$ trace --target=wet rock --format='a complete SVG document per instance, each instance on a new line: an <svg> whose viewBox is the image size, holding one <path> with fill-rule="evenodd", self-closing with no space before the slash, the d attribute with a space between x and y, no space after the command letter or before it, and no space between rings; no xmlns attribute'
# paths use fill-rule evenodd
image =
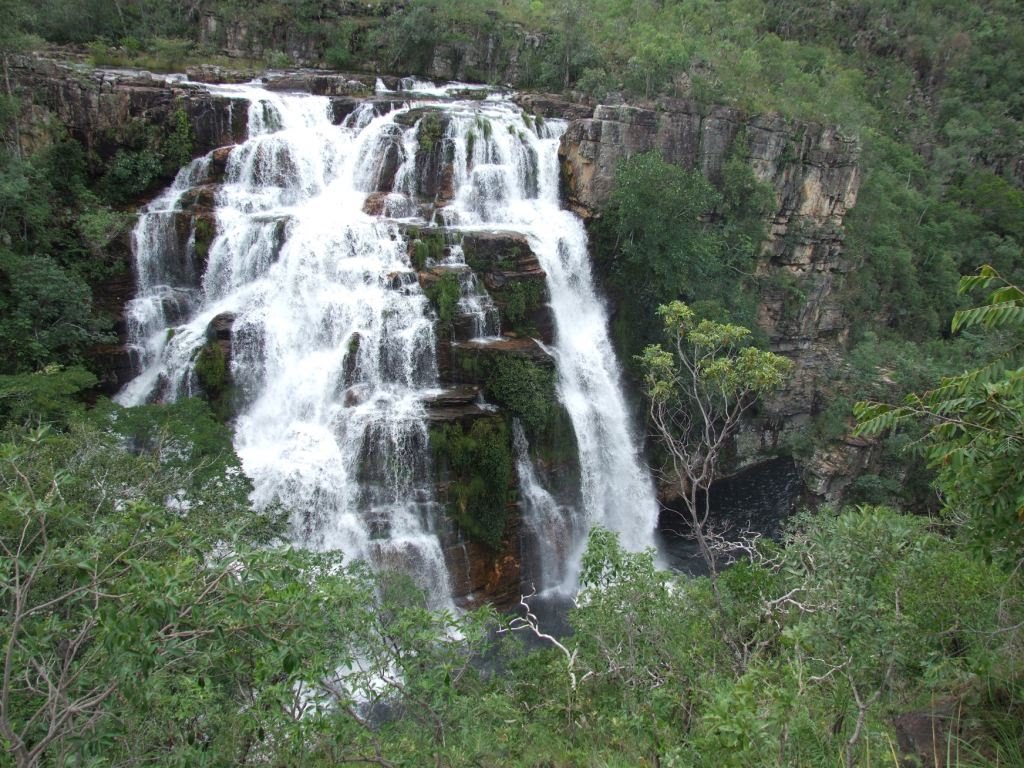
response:
<svg viewBox="0 0 1024 768"><path fill-rule="evenodd" d="M237 315L231 312L224 312L214 317L207 326L206 334L209 339L221 342L230 342Z"/></svg>
<svg viewBox="0 0 1024 768"><path fill-rule="evenodd" d="M393 188L397 171L405 158L403 143L403 131L398 125L386 126L382 138L384 145L378 155L379 159L375 171L375 177L371 188L377 192L390 193Z"/></svg>
<svg viewBox="0 0 1024 768"><path fill-rule="evenodd" d="M182 195L179 201L179 205L182 212L187 215L196 215L202 213L214 214L216 207L216 197L218 186L214 184L203 184L191 188Z"/></svg>
<svg viewBox="0 0 1024 768"><path fill-rule="evenodd" d="M471 609L490 604L499 610L508 609L517 603L522 592L522 562L520 542L521 530L521 512L515 503L510 509L507 516L509 521L500 550L496 552L478 542L466 540L451 544L445 548L446 562L459 607Z"/></svg>
<svg viewBox="0 0 1024 768"><path fill-rule="evenodd" d="M475 419L495 415L494 407L481 406L480 401L480 388L472 384L455 384L447 387L438 392L432 392L423 396L423 403L427 410L427 420L432 424L441 424L445 422L458 422L469 425Z"/></svg>
<svg viewBox="0 0 1024 768"><path fill-rule="evenodd" d="M88 351L88 355L97 370L101 371L97 388L100 393L110 398L123 388L137 373L135 369L131 355L124 343L97 345Z"/></svg>
<svg viewBox="0 0 1024 768"><path fill-rule="evenodd" d="M475 269L485 269L504 264L507 269L539 268L539 264L533 254L526 236L518 232L496 231L482 231L480 232L467 232L463 238L463 250L467 263Z"/></svg>
<svg viewBox="0 0 1024 768"><path fill-rule="evenodd" d="M555 360L537 342L529 338L504 338L496 341L465 341L439 345L438 364L441 380L447 383L484 386L495 357L509 356L522 358L545 368L554 370Z"/></svg>
<svg viewBox="0 0 1024 768"><path fill-rule="evenodd" d="M368 215L373 216L383 216L387 202L388 193L380 192L374 192L369 194L364 202L362 210Z"/></svg>
<svg viewBox="0 0 1024 768"><path fill-rule="evenodd" d="M208 166L205 182L212 184L218 184L223 182L226 173L227 165L229 158L234 146L227 146L217 148L211 153L210 162Z"/></svg>
<svg viewBox="0 0 1024 768"><path fill-rule="evenodd" d="M320 70L301 69L278 72L269 72L264 75L264 88L275 91L311 93L315 95L336 97L367 96L373 94L376 78L372 75L356 75L343 73L325 72Z"/></svg>
<svg viewBox="0 0 1024 768"><path fill-rule="evenodd" d="M232 357L232 341L236 319L236 313L227 312L216 315L208 324L205 332L208 344L215 344L219 346L226 370L230 372Z"/></svg>
<svg viewBox="0 0 1024 768"><path fill-rule="evenodd" d="M417 273L410 271L397 271L389 273L385 277L385 284L388 289L398 291L406 291L411 286L417 283L418 278Z"/></svg>
<svg viewBox="0 0 1024 768"><path fill-rule="evenodd" d="M250 82L257 76L258 71L250 69L236 69L208 64L202 64L185 69L189 80L200 83L219 84L242 84Z"/></svg>
<svg viewBox="0 0 1024 768"><path fill-rule="evenodd" d="M474 403L479 399L480 387L469 384L448 386L439 392L432 392L423 396L422 400L427 409L443 408L451 406L460 406Z"/></svg>
<svg viewBox="0 0 1024 768"><path fill-rule="evenodd" d="M462 242L463 252L467 263L474 271L487 289L500 311L503 333L535 337L547 343L553 342L555 323L549 306L550 298L547 286L547 277L524 235L514 232L489 231L465 233Z"/></svg>

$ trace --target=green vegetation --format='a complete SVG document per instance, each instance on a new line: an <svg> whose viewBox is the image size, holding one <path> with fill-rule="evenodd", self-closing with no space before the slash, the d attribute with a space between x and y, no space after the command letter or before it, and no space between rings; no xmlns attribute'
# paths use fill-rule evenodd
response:
<svg viewBox="0 0 1024 768"><path fill-rule="evenodd" d="M504 417L477 419L468 430L462 424L452 424L431 430L431 448L435 458L442 466L442 477L445 470L451 474L452 480L447 489L448 509L463 531L495 550L501 548L508 517L513 473L509 431Z"/></svg>
<svg viewBox="0 0 1024 768"><path fill-rule="evenodd" d="M526 433L532 452L544 462L560 466L565 470L577 460L577 447L575 434L571 419L559 400L554 369L523 357L501 351L491 351L484 348L475 350L455 349L453 362L462 378L482 387L486 400L500 406L520 421Z"/></svg>
<svg viewBox="0 0 1024 768"><path fill-rule="evenodd" d="M1 684L3 749L16 766L54 765L62 755L122 765L148 759L171 763L347 765L373 760L411 766L429 760L455 766L483 764L769 766L862 765L892 750L891 715L949 695L963 714L953 742L962 766L1009 765L1021 742L1022 685L1020 571L983 557L919 517L866 507L799 517L781 544L762 542L718 577L719 600L708 582L655 569L651 553L625 553L607 531L594 530L584 560L570 638L527 652L504 619L485 611L455 617L426 611L416 590L393 573L374 577L332 555L260 547L281 534L284 521L273 509L256 514L247 504L248 485L231 450L229 433L201 402L192 401L127 410L108 405L53 422L48 429L7 433L0 444L0 524L3 534L0 640L20 674ZM506 421L493 418L433 432L432 447L456 474L451 491L462 524L486 541L501 542L511 466ZM366 697L403 714L368 725L359 701ZM311 709L296 690L332 697L336 706ZM473 662L484 655L501 659L501 673ZM80 706L75 717L61 718L73 701Z"/></svg>
<svg viewBox="0 0 1024 768"><path fill-rule="evenodd" d="M424 292L437 310L439 320L446 326L450 326L454 319L462 292L457 275L450 271L445 271L437 281L425 287Z"/></svg>
<svg viewBox="0 0 1024 768"><path fill-rule="evenodd" d="M919 443L931 467L935 469L946 513L990 555L1013 565L1024 552L1024 386L1022 351L1024 347L1024 291L1007 281L992 266L985 266L977 276L962 278L960 285L963 292L980 287L995 288L984 305L956 312L953 322L953 331L981 326L1011 333L1001 353L978 368L942 379L937 387L921 394L909 393L903 405L894 406L884 403L859 403L856 409L859 433L877 435L897 427L915 427L923 422L928 429Z"/></svg>
<svg viewBox="0 0 1024 768"><path fill-rule="evenodd" d="M477 377L483 385L487 398L506 409L520 419L529 434L538 434L543 431L559 408L555 385L554 371L524 358L506 354L483 354L461 359L462 366L472 365L476 367Z"/></svg>
<svg viewBox="0 0 1024 768"><path fill-rule="evenodd" d="M8 423L30 427L57 421L65 421L84 408L76 396L96 383L96 376L80 366L64 367L51 363L40 371L10 375L0 375L0 423Z"/></svg>
<svg viewBox="0 0 1024 768"><path fill-rule="evenodd" d="M523 336L529 336L536 335L537 330L532 321L532 315L539 308L546 297L546 287L543 281L535 280L526 281L516 280L509 283L506 288L491 290L491 294L501 311L502 318L510 324L514 332Z"/></svg>
<svg viewBox="0 0 1024 768"><path fill-rule="evenodd" d="M234 390L227 355L219 342L211 339L200 349L194 363L194 372L204 397L209 403L214 412L221 421L227 421L232 415Z"/></svg>
<svg viewBox="0 0 1024 768"><path fill-rule="evenodd" d="M110 208L113 200L105 197L105 185L90 172L82 145L66 139L55 128L49 146L25 158L10 141L0 150L0 349L0 374L30 373L51 364L65 365L81 363L86 349L105 339L108 323L93 310L93 287L126 268L116 244L129 228L131 219ZM14 112L0 130L10 140L18 133L18 122Z"/></svg>
<svg viewBox="0 0 1024 768"><path fill-rule="evenodd" d="M190 120L184 110L178 109L173 114L162 148L162 156L165 168L169 173L173 173L190 162L194 154L193 143L194 134Z"/></svg>
<svg viewBox="0 0 1024 768"><path fill-rule="evenodd" d="M660 337L660 330L649 309L683 297L707 316L752 324L756 298L753 274L765 230L763 217L775 202L770 188L758 182L742 156L743 146L738 142L722 172L721 191L700 174L665 162L657 153L639 154L619 165L609 206L595 228L595 258L618 308L612 327L620 349L631 358Z"/></svg>
<svg viewBox="0 0 1024 768"><path fill-rule="evenodd" d="M411 263L415 270L420 271L431 262L439 262L444 258L445 246L445 235L441 232L422 231L415 228L406 233L412 244Z"/></svg>
<svg viewBox="0 0 1024 768"><path fill-rule="evenodd" d="M420 120L417 132L417 137L419 152L425 155L431 154L443 135L443 128L439 114L435 111L428 111Z"/></svg>
<svg viewBox="0 0 1024 768"><path fill-rule="evenodd" d="M216 234L216 230L215 222L211 217L205 216L201 216L194 219L194 243L195 253L197 260L200 264L205 264L211 246Z"/></svg>
<svg viewBox="0 0 1024 768"><path fill-rule="evenodd" d="M668 351L658 344L646 347L639 361L644 374L644 388L649 404L648 415L654 434L671 461L661 474L675 486L687 509L686 521L697 540L709 571L714 579L718 570L716 558L707 541L706 530L710 515L710 490L713 483L724 474L723 458L726 447L741 427L745 417L761 397L769 395L781 386L792 366L791 360L749 345L752 333L744 327L698 318L693 309L679 301L658 307L657 315L663 320L665 335L671 340Z"/></svg>
<svg viewBox="0 0 1024 768"><path fill-rule="evenodd" d="M104 402L87 411L73 397L89 379L69 370L5 378L0 397L9 424L0 441L1 642L17 668L48 676L52 689L22 675L1 686L3 749L15 765L57 765L59 756L102 756L111 766L149 759L182 763L345 765L373 759L414 766L426 757L447 764L569 765L856 766L892 753L894 715L949 699L960 713L951 748L964 768L1012 764L1024 738L1023 578L1006 536L1022 524L992 506L991 485L1008 501L1022 482L998 469L1019 470L1018 456L978 455L938 478L950 512L943 522L875 506L800 515L780 543L754 542L714 581L656 570L651 553L625 553L606 530L592 531L569 636L529 651L518 644L509 618L473 612L457 618L427 612L414 588L392 573L371 577L335 556L269 547L286 529L279 509L252 510L229 432L201 400L125 409ZM450 470L449 510L467 534L498 548L507 524L512 462L506 418L493 417L431 431L434 458ZM534 398L516 382L546 377L524 361L505 364L492 383L525 414ZM340 666L352 670L331 692L341 705L297 715L296 686L312 692ZM986 451L996 445L940 429L929 439L936 449ZM368 728L357 700L365 696L407 714L383 719ZM964 403L963 428L1003 405L1003 395ZM965 316L967 321L999 320L998 309L1020 307L1020 293L1003 293L993 312ZM499 675L472 661L484 655L502 660ZM59 720L68 702L83 702L80 716ZM986 515L999 526L985 532L970 522ZM402 670L383 681L371 671L384 667ZM25 378L50 377L48 394ZM1013 407L984 423L1004 425ZM1003 393L1002 373L988 377ZM983 472L967 471L975 458Z"/></svg>
<svg viewBox="0 0 1024 768"><path fill-rule="evenodd" d="M9 675L0 684L0 745L6 763L27 767L61 764L67 759L121 766L142 757L165 764L249 764L269 757L328 765L374 753L374 738L354 712L346 725L324 712L311 711L302 693L354 659L391 665L388 637L401 634L403 650L455 677L447 652L435 642L449 620L429 615L419 604L397 598L394 584L381 584L381 601L362 569L340 563L337 556L260 546L284 532L281 516L253 513L247 502L248 484L238 470L227 432L194 400L168 409L102 409L87 419L76 418L59 430L52 428L6 435L0 443L0 612L0 638ZM372 690L369 678L346 680L353 698ZM225 453L198 448L218 435ZM406 644L414 627L421 640Z"/></svg>

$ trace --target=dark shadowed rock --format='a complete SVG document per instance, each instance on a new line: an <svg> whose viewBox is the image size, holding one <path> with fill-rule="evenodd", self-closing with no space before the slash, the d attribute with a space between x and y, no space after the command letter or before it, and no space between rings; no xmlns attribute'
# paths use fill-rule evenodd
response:
<svg viewBox="0 0 1024 768"><path fill-rule="evenodd" d="M554 337L554 320L549 306L550 298L547 286L547 277L524 235L514 232L491 231L465 233L462 243L466 263L473 269L492 297L501 314L503 332L532 336L550 344Z"/></svg>
<svg viewBox="0 0 1024 768"><path fill-rule="evenodd" d="M521 513L518 504L511 504L507 515L508 521L501 548L495 552L482 543L467 539L448 544L445 548L445 558L458 605L463 608L470 609L486 605L492 605L499 610L508 609L517 603L522 592L522 558L520 549L521 523Z"/></svg>
<svg viewBox="0 0 1024 768"><path fill-rule="evenodd" d="M276 91L310 93L315 95L335 97L360 96L368 96L373 94L376 79L375 75L359 74L351 74L309 69L266 72L263 77L263 86L269 90Z"/></svg>
<svg viewBox="0 0 1024 768"><path fill-rule="evenodd" d="M950 743L961 735L961 700L954 698L947 698L934 701L931 707L921 710L904 713L895 717L893 721L898 747L901 768L942 768L947 765L947 758L950 753Z"/></svg>

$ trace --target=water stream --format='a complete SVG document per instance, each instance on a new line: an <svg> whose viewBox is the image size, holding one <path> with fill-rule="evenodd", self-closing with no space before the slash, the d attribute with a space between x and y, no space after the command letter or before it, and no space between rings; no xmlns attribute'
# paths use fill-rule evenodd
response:
<svg viewBox="0 0 1024 768"><path fill-rule="evenodd" d="M134 236L139 292L128 308L132 348L141 373L118 396L127 405L197 393L196 360L217 321L230 324L231 372L236 388L235 444L259 505L282 503L291 513L293 539L307 547L341 549L350 557L405 570L430 594L434 605L449 605L452 593L439 535L440 506L436 498L423 394L438 389L436 318L410 264L404 226L434 223L455 230L495 229L525 234L546 273L557 335L552 351L557 364L559 395L571 419L579 447L582 487L578 506L555 506L532 470L524 435L517 431L516 444L523 508L535 541L557 528L559 547L543 554L543 586L572 585L585 531L594 523L614 529L630 550L653 546L657 512L652 485L639 455L608 334L606 312L593 287L583 224L559 205L557 148L565 123L532 124L511 101L494 94L483 100L439 100L445 89L412 96L405 107L382 114L369 102L335 126L327 98L276 93L251 85L211 87L248 105L249 136L228 155L222 183L206 187L212 159L203 157L181 171L171 188L142 211ZM453 155L452 199L434 211L416 198L425 169L417 165L418 124L400 120L410 109L427 105L446 114L444 140ZM472 274L462 266L460 309L474 318L474 334L484 341L498 334L497 309ZM216 234L203 260L198 254L196 225L182 238L182 210L204 187L213 196ZM393 173L381 217L363 213L368 195L384 188ZM448 248L447 266L461 267L461 250Z"/></svg>

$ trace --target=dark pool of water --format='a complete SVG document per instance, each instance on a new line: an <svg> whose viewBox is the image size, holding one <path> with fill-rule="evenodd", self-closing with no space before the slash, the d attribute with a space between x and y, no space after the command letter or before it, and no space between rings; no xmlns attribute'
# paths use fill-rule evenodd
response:
<svg viewBox="0 0 1024 768"><path fill-rule="evenodd" d="M800 473L790 458L778 458L752 467L732 477L714 484L711 490L711 512L707 528L735 540L746 530L760 535L778 538L787 519L795 510L802 488ZM707 568L687 523L688 515L680 502L667 509L663 509L659 519L659 547L664 565L673 569L694 575L707 574Z"/></svg>

